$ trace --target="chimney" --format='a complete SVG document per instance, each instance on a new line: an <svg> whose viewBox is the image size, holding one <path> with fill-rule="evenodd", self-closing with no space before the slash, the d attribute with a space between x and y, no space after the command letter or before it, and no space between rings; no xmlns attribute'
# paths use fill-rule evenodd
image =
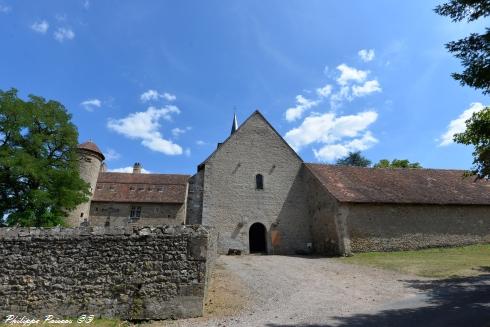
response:
<svg viewBox="0 0 490 327"><path fill-rule="evenodd" d="M138 162L136 162L133 167L133 174L140 174L141 172L141 164Z"/></svg>

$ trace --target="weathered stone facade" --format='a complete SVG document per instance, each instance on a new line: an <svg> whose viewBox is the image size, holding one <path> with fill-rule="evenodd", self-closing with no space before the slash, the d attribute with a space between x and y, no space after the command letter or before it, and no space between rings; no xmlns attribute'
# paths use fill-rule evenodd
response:
<svg viewBox="0 0 490 327"><path fill-rule="evenodd" d="M40 229L0 228L0 255L2 262L0 266L0 317L12 314L30 317L43 317L48 314L58 317L76 317L82 314L129 319L162 319L202 316L207 276L215 255L215 234L208 232L203 226L165 226L161 227L116 228L107 229L99 227L66 229Z"/></svg>
<svg viewBox="0 0 490 327"><path fill-rule="evenodd" d="M370 204L343 204L345 219L347 227L346 239L347 243L346 253L378 251L391 251L408 250L431 247L459 246L477 243L490 243L490 210L488 206L425 205Z"/></svg>
<svg viewBox="0 0 490 327"><path fill-rule="evenodd" d="M108 224L110 226L125 226L130 224L143 226L180 225L184 224L186 212L184 204L156 203L126 203L96 202L92 202L90 209L90 223L94 226L104 226ZM131 218L131 210L137 209L140 210L140 218Z"/></svg>
<svg viewBox="0 0 490 327"><path fill-rule="evenodd" d="M101 153L89 148L85 148L82 143L79 153L80 154L79 161L80 177L90 185L90 192L93 194L104 157ZM67 223L70 226L80 226L80 224L87 220L89 216L90 206L90 202L86 202L79 205L79 206L70 213Z"/></svg>
<svg viewBox="0 0 490 327"><path fill-rule="evenodd" d="M311 224L308 214L306 186L301 177L302 161L297 155L267 122L257 111L203 163L204 177L202 216L202 224L213 226L219 229L219 238L218 251L225 253L230 249L238 249L247 253L249 249L249 229L253 223L262 223L267 230L267 253L291 253L308 251L308 243L312 243L310 230ZM260 173L263 177L263 189L256 189L256 177Z"/></svg>

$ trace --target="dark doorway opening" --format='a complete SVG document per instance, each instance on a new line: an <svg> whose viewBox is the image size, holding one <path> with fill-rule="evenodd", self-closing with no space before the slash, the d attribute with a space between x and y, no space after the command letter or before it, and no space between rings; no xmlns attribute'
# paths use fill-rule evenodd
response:
<svg viewBox="0 0 490 327"><path fill-rule="evenodd" d="M266 229L264 225L260 223L255 223L251 225L249 232L249 239L250 253L266 253L267 251L266 234Z"/></svg>

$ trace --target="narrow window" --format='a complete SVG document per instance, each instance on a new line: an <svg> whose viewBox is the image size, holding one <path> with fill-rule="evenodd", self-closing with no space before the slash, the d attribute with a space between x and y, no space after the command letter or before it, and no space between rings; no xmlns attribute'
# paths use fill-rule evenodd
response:
<svg viewBox="0 0 490 327"><path fill-rule="evenodd" d="M263 175L259 174L257 174L256 177L256 189L262 189L264 188L263 181Z"/></svg>
<svg viewBox="0 0 490 327"><path fill-rule="evenodd" d="M132 206L131 209L130 214L130 218L140 218L141 214L141 207L139 206Z"/></svg>
<svg viewBox="0 0 490 327"><path fill-rule="evenodd" d="M83 218L84 214L85 213L81 212L80 217Z"/></svg>

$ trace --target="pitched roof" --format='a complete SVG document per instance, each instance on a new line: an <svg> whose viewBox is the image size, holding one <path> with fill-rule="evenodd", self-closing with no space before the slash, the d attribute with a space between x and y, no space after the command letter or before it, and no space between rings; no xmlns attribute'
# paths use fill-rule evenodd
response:
<svg viewBox="0 0 490 327"><path fill-rule="evenodd" d="M329 192L340 202L367 203L431 204L490 205L490 181L480 180L476 182L474 177L463 177L464 170L414 169L367 168L316 164L305 164Z"/></svg>
<svg viewBox="0 0 490 327"><path fill-rule="evenodd" d="M239 125L235 132L230 134L222 143L219 143L219 145L202 163L198 165L198 170L204 165L219 151L223 144L227 143L232 137L237 137L237 132L241 130L243 126L246 126L247 122L253 118L253 117L257 116L264 121L279 138L283 142L284 142L293 154L302 162L303 162L302 158L297 154L295 150L291 147L277 131L269 122L260 112L259 110L255 110L243 123Z"/></svg>
<svg viewBox="0 0 490 327"><path fill-rule="evenodd" d="M143 174L125 173L101 172L99 174L96 187L92 201L109 202L170 203L178 204L185 202L187 183L190 175L162 174Z"/></svg>
<svg viewBox="0 0 490 327"><path fill-rule="evenodd" d="M87 141L83 143L78 145L78 148L92 152L97 155L102 159L100 160L104 160L105 158L102 152L98 147L96 144L91 141Z"/></svg>

